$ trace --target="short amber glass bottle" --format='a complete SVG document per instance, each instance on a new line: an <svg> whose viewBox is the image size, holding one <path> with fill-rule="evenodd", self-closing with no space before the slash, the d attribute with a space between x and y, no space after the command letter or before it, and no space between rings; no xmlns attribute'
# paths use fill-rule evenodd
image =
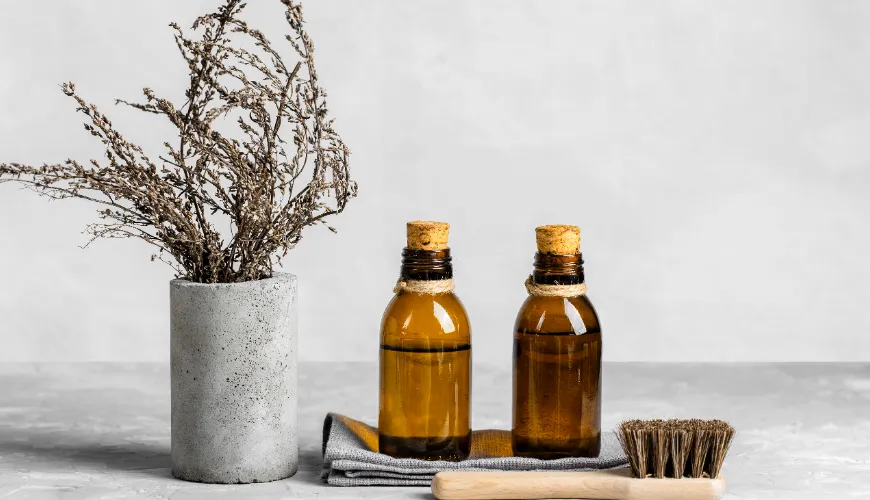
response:
<svg viewBox="0 0 870 500"><path fill-rule="evenodd" d="M404 249L400 280L394 297L384 313L381 331L380 372L379 446L380 452L394 457L433 460L461 460L467 458L470 448L471 341L469 322L464 307L453 291L453 273L450 250L447 246L448 224L416 221L408 224L408 246Z"/></svg>
<svg viewBox="0 0 870 500"><path fill-rule="evenodd" d="M595 457L600 453L601 371L602 337L597 315L585 292L583 263L579 248L579 229L575 226L543 226L537 229L538 252L535 257L534 271L526 285L530 293L519 312L515 323L514 352L513 423L512 442L515 455L534 458Z"/></svg>

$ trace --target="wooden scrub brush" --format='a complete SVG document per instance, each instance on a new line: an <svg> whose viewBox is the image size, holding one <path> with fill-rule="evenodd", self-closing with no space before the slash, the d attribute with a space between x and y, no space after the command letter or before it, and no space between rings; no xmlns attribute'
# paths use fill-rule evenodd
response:
<svg viewBox="0 0 870 500"><path fill-rule="evenodd" d="M609 500L715 500L721 498L725 489L725 480L719 473L735 432L732 426L722 420L630 420L620 423L616 430L617 436L629 460L629 468L580 472L534 471L450 471L437 473L432 484L432 493L440 500L579 498Z"/></svg>

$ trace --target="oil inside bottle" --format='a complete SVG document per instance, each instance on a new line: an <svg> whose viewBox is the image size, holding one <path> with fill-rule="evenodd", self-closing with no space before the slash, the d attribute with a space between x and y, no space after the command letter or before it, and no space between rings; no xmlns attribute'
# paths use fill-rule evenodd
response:
<svg viewBox="0 0 870 500"><path fill-rule="evenodd" d="M577 334L573 332L542 333L526 333L517 331L515 335L514 347L515 365L515 425L513 434L515 453L520 456L532 456L538 458L556 458L576 456L595 457L600 453L600 392L601 332Z"/></svg>
<svg viewBox="0 0 870 500"><path fill-rule="evenodd" d="M467 457L470 446L470 430L467 425L470 394L470 344L432 341L428 346L406 348L382 345L380 355L383 376L381 393L382 401L382 411L386 414L399 415L380 436L380 452L394 457L433 460L461 460Z"/></svg>

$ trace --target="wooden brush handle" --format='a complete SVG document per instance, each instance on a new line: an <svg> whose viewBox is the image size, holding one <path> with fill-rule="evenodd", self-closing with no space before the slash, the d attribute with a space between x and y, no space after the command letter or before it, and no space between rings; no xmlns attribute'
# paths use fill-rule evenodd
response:
<svg viewBox="0 0 870 500"><path fill-rule="evenodd" d="M638 479L632 478L628 469L578 472L544 471L451 471L437 473L432 484L432 492L438 500L474 500L572 498L582 498L606 500L717 500L723 495L725 487L724 478L710 479Z"/></svg>

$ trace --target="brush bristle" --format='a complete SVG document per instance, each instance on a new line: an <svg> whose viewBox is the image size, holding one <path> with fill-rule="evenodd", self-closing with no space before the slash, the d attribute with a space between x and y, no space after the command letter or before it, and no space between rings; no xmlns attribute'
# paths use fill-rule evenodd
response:
<svg viewBox="0 0 870 500"><path fill-rule="evenodd" d="M673 419L669 420L628 420L619 424L616 434L628 459L633 475L638 478L681 478L685 477L700 478L717 478L735 432L734 428L725 421L692 419L686 420Z"/></svg>

